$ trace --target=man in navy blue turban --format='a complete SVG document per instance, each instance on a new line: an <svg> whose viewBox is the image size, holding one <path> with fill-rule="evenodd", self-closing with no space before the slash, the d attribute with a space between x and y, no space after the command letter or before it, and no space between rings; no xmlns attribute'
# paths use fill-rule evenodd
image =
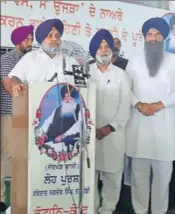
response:
<svg viewBox="0 0 175 214"><path fill-rule="evenodd" d="M97 91L96 110L96 183L97 187L99 173L101 175L103 184L102 193L103 202L101 207L99 207L99 199L98 188L96 188L96 208L100 214L105 213L112 214L115 208L119 198L121 186L121 182L123 171L123 165L125 146L124 137L125 139L125 126L129 118L130 102L129 84L124 71L110 62L113 55L114 43L111 33L105 29L100 29L93 37L90 43L89 49L92 56L95 59L95 63L90 65L91 80L96 86Z"/></svg>
<svg viewBox="0 0 175 214"><path fill-rule="evenodd" d="M61 48L61 39L64 30L64 26L61 20L57 19L50 19L41 23L37 28L35 33L36 41L40 44L41 48L34 50L29 54L26 55L14 68L9 75L13 82L13 91L14 95L18 95L21 90L23 90L23 83L53 81L59 81L73 83L74 85L74 80L72 76L65 77L63 70L63 58ZM72 65L76 65L79 63L72 57L65 57L66 65L66 70L72 71Z"/></svg>
<svg viewBox="0 0 175 214"><path fill-rule="evenodd" d="M57 19L50 19L41 23L37 28L35 34L36 39L39 44L41 44L43 50L51 57L55 55L56 51L60 51L61 37L63 34L64 26L61 20Z"/></svg>
<svg viewBox="0 0 175 214"><path fill-rule="evenodd" d="M96 56L97 51L99 48L101 43L104 42L102 43L106 42L111 50L113 50L114 46L114 41L112 36L110 32L109 31L105 29L102 29L98 31L97 32L93 37L90 43L89 49L92 56L93 57L95 58Z"/></svg>
<svg viewBox="0 0 175 214"><path fill-rule="evenodd" d="M142 28L142 32L145 38L150 29L155 29L160 32L160 33L163 37L165 40L169 33L169 29L170 30L168 25L166 21L162 18L156 17L157 18L152 18L148 20L143 24Z"/></svg>
<svg viewBox="0 0 175 214"><path fill-rule="evenodd" d="M157 73L160 67L163 60L164 45L164 41L167 37L169 33L170 30L168 25L166 21L162 18L156 17L157 18L152 18L148 20L143 24L142 31L143 34L145 39L145 58L146 62L149 72L150 76L155 76Z"/></svg>
<svg viewBox="0 0 175 214"><path fill-rule="evenodd" d="M130 120L127 126L126 137L126 155L131 159L131 180L132 202L135 213L148 213L150 197L151 194L151 213L156 214L165 214L168 208L169 186L172 174L172 161L175 160L175 120L173 119L175 114L174 108L175 102L175 74L174 70L175 66L175 56L164 51L164 41L167 37L170 31L168 25L164 19L158 17L147 20L143 25L142 30L144 38L144 51L130 60L126 69L131 80L132 90L132 108Z"/></svg>
<svg viewBox="0 0 175 214"><path fill-rule="evenodd" d="M63 34L63 23L58 19L50 19L40 24L36 30L36 39L41 46L41 48L35 49L24 55L20 61L16 65L8 75L9 79L12 84L12 88L13 96L20 96L22 91L26 89L24 84L33 83L53 81L56 82L64 82L68 83L75 84L73 76L65 76L63 69L63 57L61 53L60 47L61 41L61 37ZM71 57L65 57L65 70L72 71L72 65L78 65L77 61ZM20 133L16 129L15 135L10 137L16 140L15 143L21 141L20 137ZM17 185L16 188L22 190L21 197L25 194L25 188L21 188L21 187ZM21 169L21 164L19 163L17 167L17 171ZM16 179L20 179L20 173L18 178Z"/></svg>

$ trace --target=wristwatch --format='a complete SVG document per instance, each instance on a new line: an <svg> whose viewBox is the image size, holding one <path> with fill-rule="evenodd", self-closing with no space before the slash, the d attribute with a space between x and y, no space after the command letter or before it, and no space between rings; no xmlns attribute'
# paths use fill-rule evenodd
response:
<svg viewBox="0 0 175 214"><path fill-rule="evenodd" d="M115 132L115 128L109 124L108 125L109 129L110 127L111 132Z"/></svg>

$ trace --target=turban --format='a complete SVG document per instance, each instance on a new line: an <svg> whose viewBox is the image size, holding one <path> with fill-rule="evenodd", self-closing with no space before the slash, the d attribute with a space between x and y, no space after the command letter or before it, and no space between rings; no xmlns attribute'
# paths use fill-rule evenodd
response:
<svg viewBox="0 0 175 214"><path fill-rule="evenodd" d="M105 29L100 29L93 37L91 40L89 48L90 54L93 55L91 56L95 58L97 50L98 50L102 41L105 40L108 44L112 51L114 47L114 42L113 37L109 31Z"/></svg>
<svg viewBox="0 0 175 214"><path fill-rule="evenodd" d="M73 86L69 85L64 85L61 90L61 97L64 98L66 93L67 95L70 91L70 96L73 97L75 97L76 93L76 90Z"/></svg>
<svg viewBox="0 0 175 214"><path fill-rule="evenodd" d="M17 45L22 44L20 43L26 39L28 35L32 35L33 36L34 27L31 25L29 26L22 26L18 28L17 28L14 30L13 31L11 35L11 40L14 45Z"/></svg>
<svg viewBox="0 0 175 214"><path fill-rule="evenodd" d="M156 17L157 18L152 18L148 20L144 23L142 28L142 32L145 38L146 36L146 35L151 28L153 28L157 30L161 33L164 38L164 39L168 36L169 32L170 31L169 26L166 21L162 18Z"/></svg>
<svg viewBox="0 0 175 214"><path fill-rule="evenodd" d="M49 33L52 29L54 26L57 29L60 35L61 36L62 36L64 28L64 26L61 20L57 19L51 19L47 20L41 23L37 28L35 34L36 39L39 44L41 44L48 35Z"/></svg>

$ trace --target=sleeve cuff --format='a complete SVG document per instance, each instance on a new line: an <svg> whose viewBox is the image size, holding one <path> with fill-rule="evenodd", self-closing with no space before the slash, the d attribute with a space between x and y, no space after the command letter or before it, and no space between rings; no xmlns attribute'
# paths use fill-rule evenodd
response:
<svg viewBox="0 0 175 214"><path fill-rule="evenodd" d="M138 99L134 98L132 100L132 106L135 107L135 105L139 102L140 102Z"/></svg>
<svg viewBox="0 0 175 214"><path fill-rule="evenodd" d="M108 123L109 129L110 127L111 132L115 132L116 131L114 127L109 124Z"/></svg>
<svg viewBox="0 0 175 214"><path fill-rule="evenodd" d="M119 124L114 121L111 121L108 125L114 129L115 131L116 129L119 125Z"/></svg>
<svg viewBox="0 0 175 214"><path fill-rule="evenodd" d="M168 101L164 100L160 101L163 103L164 107L167 107L170 103Z"/></svg>

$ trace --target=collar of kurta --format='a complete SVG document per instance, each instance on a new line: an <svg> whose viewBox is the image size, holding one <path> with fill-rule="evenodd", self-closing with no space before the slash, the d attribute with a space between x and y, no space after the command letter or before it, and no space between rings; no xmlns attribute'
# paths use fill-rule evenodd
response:
<svg viewBox="0 0 175 214"><path fill-rule="evenodd" d="M40 54L45 58L49 60L54 60L59 58L60 59L61 58L62 60L62 55L61 54L57 55L56 55L52 58L49 57L47 53L44 52L42 48L40 48L39 51Z"/></svg>
<svg viewBox="0 0 175 214"><path fill-rule="evenodd" d="M114 66L112 63L110 63L106 71L105 72L105 73L110 71L110 69L111 71ZM97 63L95 63L95 66L96 70L100 70L97 65Z"/></svg>

